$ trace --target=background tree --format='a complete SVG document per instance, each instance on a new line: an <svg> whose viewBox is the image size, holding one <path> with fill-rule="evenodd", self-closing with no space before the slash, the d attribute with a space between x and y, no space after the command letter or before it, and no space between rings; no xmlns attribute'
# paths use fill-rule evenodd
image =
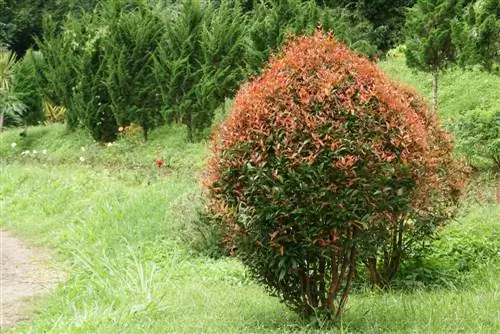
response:
<svg viewBox="0 0 500 334"><path fill-rule="evenodd" d="M440 73L456 62L456 51L452 39L451 27L452 21L456 18L460 1L456 0L418 0L415 5L409 10L405 27L406 41L406 55L407 65L411 68L415 68L432 74L432 110L435 114L437 108L438 81Z"/></svg>
<svg viewBox="0 0 500 334"><path fill-rule="evenodd" d="M500 54L500 1L496 0L480 0L469 4L462 12L452 23L452 37L456 50L458 64L464 67L475 65L479 65L484 69L490 72L499 72Z"/></svg>
<svg viewBox="0 0 500 334"><path fill-rule="evenodd" d="M28 49L35 46L35 39L41 37L43 32L43 18L48 15L52 16L54 20L60 23L63 21L67 13L92 10L98 0L0 0L0 45L6 45L18 55L18 57L22 57Z"/></svg>
<svg viewBox="0 0 500 334"><path fill-rule="evenodd" d="M318 3L323 3L329 6L333 7L341 5L359 13L373 25L376 37L373 41L377 46L378 50L382 53L384 53L396 45L405 38L402 33L405 22L405 15L406 9L414 4L416 0L395 0L391 1L383 0L358 0L354 1L344 0L317 0Z"/></svg>

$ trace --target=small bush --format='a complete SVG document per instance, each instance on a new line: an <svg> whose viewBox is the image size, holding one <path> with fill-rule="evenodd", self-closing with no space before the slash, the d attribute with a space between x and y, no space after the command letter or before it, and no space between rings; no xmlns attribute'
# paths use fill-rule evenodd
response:
<svg viewBox="0 0 500 334"><path fill-rule="evenodd" d="M450 121L450 126L457 138L457 150L464 155L472 166L477 168L488 167L492 168L497 171L500 171L500 106L496 105L489 108L478 108L469 111L458 117Z"/></svg>
<svg viewBox="0 0 500 334"><path fill-rule="evenodd" d="M37 70L36 63L41 60L41 55L37 52L30 50L28 50L24 57L18 62L14 68L14 72L12 80L13 91L17 94L19 100L23 102L26 107L26 110L23 114L23 120L26 125L36 125L44 121L44 116L42 102L42 96L40 90L40 77Z"/></svg>
<svg viewBox="0 0 500 334"><path fill-rule="evenodd" d="M354 53L331 37L318 31L314 36L297 38L283 50L282 55L271 59L269 67L261 75L240 90L230 113L213 140L213 156L209 161L205 182L211 214L219 224L222 233L249 269L254 278L298 312L309 315L324 310L328 315L341 315L356 271L355 266L358 256L370 263L372 274L382 276L386 273L378 270L378 258L384 264L383 268L397 271L402 254L411 240L426 238L451 215L453 205L462 188L464 179L461 169L452 159L452 146L448 136L428 113L426 104L416 93L389 81L382 72L366 59Z"/></svg>
<svg viewBox="0 0 500 334"><path fill-rule="evenodd" d="M425 287L438 287L458 288L471 281L469 277L480 274L476 272L484 270L483 266L492 265L497 262L500 250L498 246L498 226L495 215L495 204L491 203L481 207L477 205L455 222L445 227L431 243L416 256L412 257L403 265L393 286L406 288Z"/></svg>
<svg viewBox="0 0 500 334"><path fill-rule="evenodd" d="M66 108L62 106L58 106L53 104L46 100L43 103L43 107L44 119L46 123L62 123L65 121L66 117Z"/></svg>

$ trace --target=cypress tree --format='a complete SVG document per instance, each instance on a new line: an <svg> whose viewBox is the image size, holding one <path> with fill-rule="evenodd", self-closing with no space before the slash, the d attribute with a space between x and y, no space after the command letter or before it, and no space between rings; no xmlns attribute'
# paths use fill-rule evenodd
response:
<svg viewBox="0 0 500 334"><path fill-rule="evenodd" d="M460 66L465 67L473 65L479 65L485 70L492 72L498 72L500 60L500 2L497 0L481 0L470 4L463 10L462 14L453 21L452 26L452 37L457 53L457 61Z"/></svg>
<svg viewBox="0 0 500 334"><path fill-rule="evenodd" d="M460 1L456 0L418 0L415 5L409 10L405 28L405 33L407 38L406 45L406 60L409 67L431 73L433 78L432 97L432 110L435 114L437 107L438 81L440 73L455 62L455 50L452 40L451 28L452 22L457 14L457 9Z"/></svg>

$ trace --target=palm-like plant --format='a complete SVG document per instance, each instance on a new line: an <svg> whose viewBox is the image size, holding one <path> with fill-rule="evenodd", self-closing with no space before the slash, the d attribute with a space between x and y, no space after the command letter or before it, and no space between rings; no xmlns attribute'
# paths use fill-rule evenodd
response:
<svg viewBox="0 0 500 334"><path fill-rule="evenodd" d="M20 101L13 91L11 85L16 59L14 53L9 51L0 49L0 131L2 131L4 120L7 116L14 123L20 123L22 120L22 116L26 109L26 107L22 101Z"/></svg>

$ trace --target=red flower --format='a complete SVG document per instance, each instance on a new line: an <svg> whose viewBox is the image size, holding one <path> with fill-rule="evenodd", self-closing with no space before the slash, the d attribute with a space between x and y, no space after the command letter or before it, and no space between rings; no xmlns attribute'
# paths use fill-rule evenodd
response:
<svg viewBox="0 0 500 334"><path fill-rule="evenodd" d="M156 162L156 166L157 164L158 168L161 168L164 162L162 159L157 159Z"/></svg>

